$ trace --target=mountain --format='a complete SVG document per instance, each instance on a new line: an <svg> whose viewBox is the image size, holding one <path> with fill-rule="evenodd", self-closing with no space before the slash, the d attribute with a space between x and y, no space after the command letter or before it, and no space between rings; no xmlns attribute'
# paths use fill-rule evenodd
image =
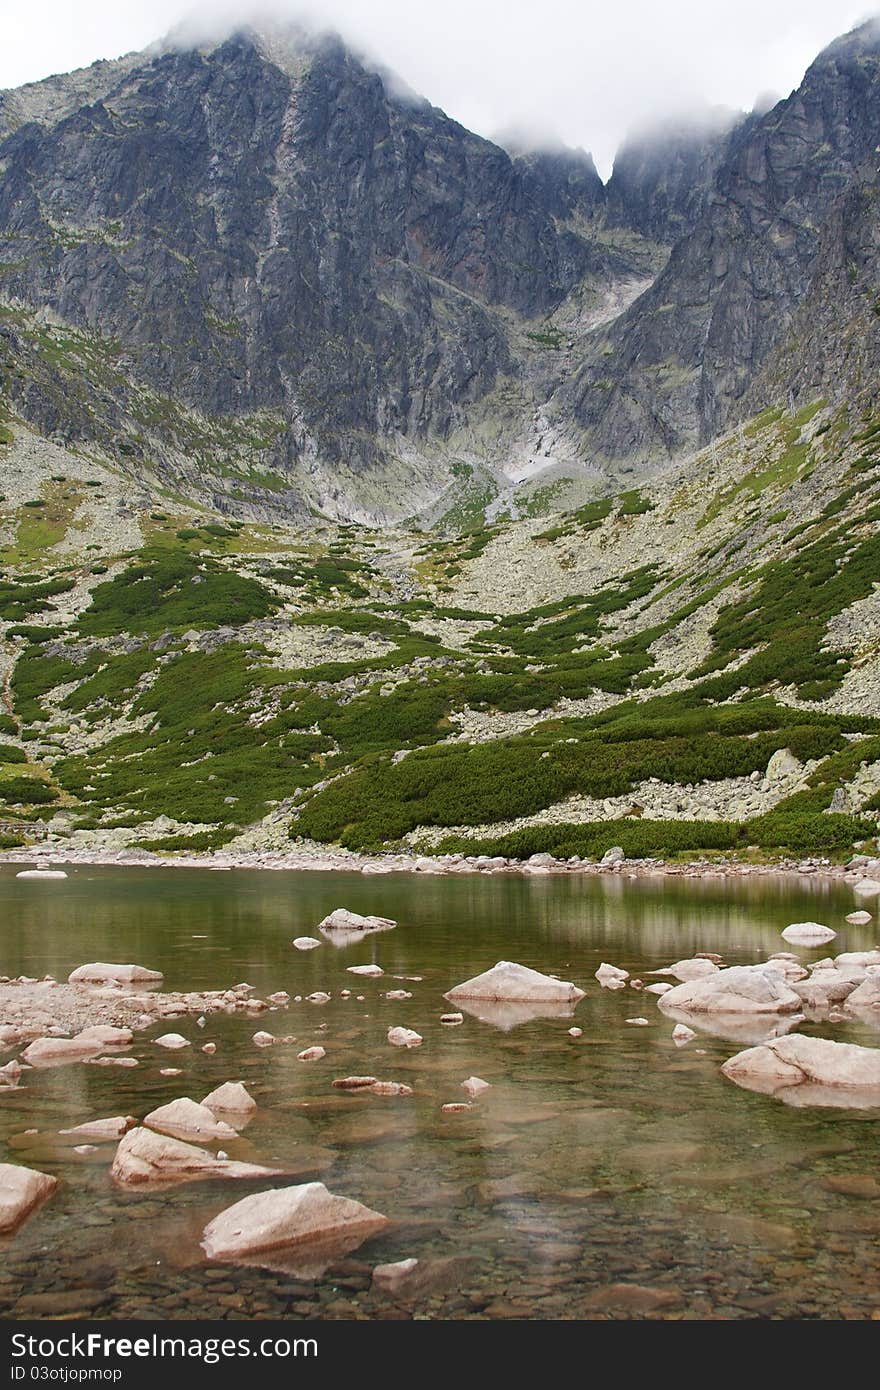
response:
<svg viewBox="0 0 880 1390"><path fill-rule="evenodd" d="M463 856L731 855L754 858L874 854L880 822L880 234L878 174L880 29L868 24L825 50L792 96L759 114L702 120L631 138L604 186L586 152L483 141L354 56L338 41L294 31L244 32L204 47L177 41L3 95L0 119L0 848L33 843L117 855L233 850L257 865L268 850L339 865L346 851Z"/></svg>
<svg viewBox="0 0 880 1390"><path fill-rule="evenodd" d="M877 315L857 313L848 291L842 305L824 272L829 260L846 255L845 231L854 216L877 220L871 209L880 138L880 24L874 20L832 44L814 61L797 91L741 130L734 130L695 224L674 246L667 266L651 287L592 346L586 363L557 406L564 415L575 414L596 456L643 470L711 439L732 422L780 397L804 400L825 390L840 399L857 386L840 359L816 361L815 338L802 314L805 301L822 304L821 319L838 321L846 304L869 334L860 356L863 363L880 364ZM850 262L862 310L871 305L873 289L862 245ZM794 373L784 381L771 362L784 352ZM803 349L789 340L801 325Z"/></svg>

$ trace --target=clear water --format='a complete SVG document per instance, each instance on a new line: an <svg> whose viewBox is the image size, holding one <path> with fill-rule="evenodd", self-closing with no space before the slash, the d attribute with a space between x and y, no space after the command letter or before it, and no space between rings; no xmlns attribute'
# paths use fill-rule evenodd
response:
<svg viewBox="0 0 880 1390"><path fill-rule="evenodd" d="M53 1171L62 1181L57 1195L0 1247L1 1316L212 1317L866 1317L880 1308L880 1203L832 1190L827 1180L876 1172L879 1112L790 1108L725 1082L718 1067L739 1045L706 1035L678 1051L651 995L600 990L592 974L603 959L640 973L701 950L719 951L729 964L754 961L781 946L779 931L792 920L823 920L841 931L835 950L872 947L877 927L849 928L842 919L855 905L847 889L804 879L708 880L493 876L469 878L75 868L65 883L20 881L9 866L0 871L0 973L59 977L86 960L134 961L163 971L169 989L218 988L247 980L260 992L329 990L325 1007L302 1003L258 1018L181 1019L136 1036L132 1070L78 1065L27 1074L27 1089L0 1097L0 1158ZM112 1145L80 1158L56 1138L58 1129L97 1117L146 1111L183 1094L197 1099L228 1078L244 1080L261 1107L229 1155L300 1168L393 1218L388 1229L314 1282L267 1270L205 1264L199 1245L202 1228L219 1210L267 1183L203 1182L147 1192L121 1192L109 1180ZM533 1020L506 1031L469 1017L456 1029L440 1025L444 991L504 957L573 980L588 991L572 1019ZM289 944L337 906L395 917L400 927L349 947L300 953ZM420 1259L424 1285L401 1300L370 1290L372 1266L412 1256ZM404 1081L415 1089L410 1099L341 1093L330 1082L351 1072ZM493 1086L467 1113L443 1114L442 1104L466 1099L459 1083L474 1073ZM416 1028L425 1042L413 1052L388 1046L385 1034L392 1023ZM171 1026L198 1046L169 1055L150 1040ZM836 1025L834 1037L876 1046L880 1038L865 1025ZM256 1028L296 1036L296 1044L260 1050L251 1041ZM346 974L345 967L375 960L387 973L376 981ZM323 1062L300 1064L296 1052L318 1041L328 1049ZM401 986L413 998L393 1004L381 994ZM636 1014L650 1018L649 1028L625 1025ZM169 1065L183 1067L180 1078L159 1075ZM197 1045L217 1042L213 1057Z"/></svg>

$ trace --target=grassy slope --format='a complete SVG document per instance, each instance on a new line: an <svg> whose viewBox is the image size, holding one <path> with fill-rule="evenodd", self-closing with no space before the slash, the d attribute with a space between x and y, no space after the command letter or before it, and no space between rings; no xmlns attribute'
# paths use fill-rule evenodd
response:
<svg viewBox="0 0 880 1390"><path fill-rule="evenodd" d="M325 527L309 533L200 514L159 496L136 518L143 545L123 549L82 520L97 465L42 479L34 496L3 502L0 608L8 666L0 749L0 814L21 823L61 808L71 829L161 848L221 846L274 812L275 832L372 849L414 838L480 852L598 854L618 842L631 854L743 849L845 852L877 832L877 807L867 793L852 814L829 814L832 793L880 753L880 638L827 648L828 622L871 596L880 574L880 424L812 407L795 418L769 411L676 474L565 514L477 528L457 536ZM752 820L650 818L541 824L545 811L570 797L623 798L648 779L679 787L762 774L773 752L786 748L817 765L808 784ZM537 822L512 831L504 827L523 817Z"/></svg>

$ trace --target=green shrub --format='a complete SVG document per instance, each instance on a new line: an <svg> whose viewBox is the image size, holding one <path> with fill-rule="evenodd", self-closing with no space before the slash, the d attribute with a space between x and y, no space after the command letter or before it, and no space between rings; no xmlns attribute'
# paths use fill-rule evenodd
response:
<svg viewBox="0 0 880 1390"><path fill-rule="evenodd" d="M50 803L58 798L58 792L40 779L20 776L0 780L0 798L8 804L35 805Z"/></svg>

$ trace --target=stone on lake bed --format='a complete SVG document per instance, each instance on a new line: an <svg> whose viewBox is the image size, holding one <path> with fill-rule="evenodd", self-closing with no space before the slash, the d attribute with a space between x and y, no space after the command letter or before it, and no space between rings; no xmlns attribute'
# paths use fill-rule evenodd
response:
<svg viewBox="0 0 880 1390"><path fill-rule="evenodd" d="M257 1110L257 1104L243 1083L229 1081L220 1085L203 1098L201 1104L215 1113L232 1113L238 1115L251 1115Z"/></svg>
<svg viewBox="0 0 880 1390"><path fill-rule="evenodd" d="M385 1080L377 1080L370 1087L364 1088L372 1094L382 1096L411 1096L414 1088L404 1083Z"/></svg>
<svg viewBox="0 0 880 1390"><path fill-rule="evenodd" d="M650 1026L650 1020L643 1017L632 1017L625 1020L626 1025L639 1026Z"/></svg>
<svg viewBox="0 0 880 1390"><path fill-rule="evenodd" d="M782 938L790 943L809 946L814 945L821 945L834 939L837 934L834 930L822 924L814 922L800 922L791 924L783 930L781 934Z"/></svg>
<svg viewBox="0 0 880 1390"><path fill-rule="evenodd" d="M466 1078L460 1085L471 1099L473 1099L491 1089L491 1084L481 1078L474 1076Z"/></svg>
<svg viewBox="0 0 880 1390"><path fill-rule="evenodd" d="M396 990L387 991L384 996L388 1000L394 1002L400 1002L412 998L412 992L401 989L394 989Z"/></svg>
<svg viewBox="0 0 880 1390"><path fill-rule="evenodd" d="M139 1065L138 1058L127 1056L91 1056L84 1059L87 1065L106 1067L133 1068Z"/></svg>
<svg viewBox="0 0 880 1390"><path fill-rule="evenodd" d="M794 1105L811 1104L859 1108L880 1105L880 1049L792 1033L738 1053L723 1064L721 1070L726 1077L744 1088L772 1095Z"/></svg>
<svg viewBox="0 0 880 1390"><path fill-rule="evenodd" d="M290 1003L290 995L285 991L277 991L267 996L267 1002L280 1007Z"/></svg>
<svg viewBox="0 0 880 1390"><path fill-rule="evenodd" d="M329 1192L323 1183L313 1182L251 1195L223 1211L205 1227L201 1244L209 1260L246 1261L251 1257L269 1256L270 1265L274 1255L292 1254L304 1269L323 1271L329 1263L354 1249L387 1226L388 1218L358 1202Z"/></svg>
<svg viewBox="0 0 880 1390"><path fill-rule="evenodd" d="M394 1294L404 1288L419 1264L418 1258L411 1258L375 1267L372 1276L372 1285L378 1291L385 1293Z"/></svg>
<svg viewBox="0 0 880 1390"><path fill-rule="evenodd" d="M21 1054L21 1060L34 1067L46 1067L83 1060L102 1051L104 1044L92 1037L84 1037L79 1034L71 1038L55 1037L43 1037L35 1039Z"/></svg>
<svg viewBox="0 0 880 1390"><path fill-rule="evenodd" d="M261 1030L253 1035L252 1041L259 1047L266 1047L271 1046L276 1042L275 1036L265 1031Z"/></svg>
<svg viewBox="0 0 880 1390"><path fill-rule="evenodd" d="M470 1110L472 1107L472 1102L454 1102L441 1105L441 1113L462 1113Z"/></svg>
<svg viewBox="0 0 880 1390"><path fill-rule="evenodd" d="M870 924L872 918L871 914L863 910L859 910L846 916L845 920L848 924L859 926Z"/></svg>
<svg viewBox="0 0 880 1390"><path fill-rule="evenodd" d="M178 1050L191 1046L190 1042L180 1034L176 1033L169 1033L162 1035L154 1040L155 1044L169 1050Z"/></svg>
<svg viewBox="0 0 880 1390"><path fill-rule="evenodd" d="M143 1126L129 1130L118 1145L111 1169L111 1176L120 1186L133 1186L176 1183L217 1177L239 1179L283 1176L283 1170L223 1159L198 1146L157 1133Z"/></svg>
<svg viewBox="0 0 880 1390"><path fill-rule="evenodd" d="M57 1187L58 1183L55 1177L23 1166L0 1163L0 1234L7 1234L15 1231L37 1207L50 1197Z"/></svg>
<svg viewBox="0 0 880 1390"><path fill-rule="evenodd" d="M159 1074L163 1076L177 1076L182 1074L182 1070L179 1068L159 1068Z"/></svg>
<svg viewBox="0 0 880 1390"><path fill-rule="evenodd" d="M666 982L660 982L645 986L645 991L659 996L668 992L675 987Z"/></svg>
<svg viewBox="0 0 880 1390"><path fill-rule="evenodd" d="M686 1025L677 1022L672 1032L672 1038L676 1046L682 1046L697 1037L697 1033Z"/></svg>
<svg viewBox="0 0 880 1390"><path fill-rule="evenodd" d="M348 1090L356 1090L367 1089L376 1084L377 1078L372 1076L360 1075L353 1075L348 1077L333 1079L332 1086L337 1089Z"/></svg>
<svg viewBox="0 0 880 1390"><path fill-rule="evenodd" d="M15 876L17 879L58 880L66 879L68 876L66 872L62 870L38 869L18 871Z"/></svg>
<svg viewBox="0 0 880 1390"><path fill-rule="evenodd" d="M306 1002L310 1002L314 1004L324 1004L330 1001L331 995L325 991L316 991L306 996Z"/></svg>
<svg viewBox="0 0 880 1390"><path fill-rule="evenodd" d="M880 895L880 881L872 878L866 878L859 880L853 884L853 891L856 895L861 896L872 897Z"/></svg>
<svg viewBox="0 0 880 1390"><path fill-rule="evenodd" d="M218 1120L211 1109L185 1096L172 1101L149 1112L142 1121L145 1126L176 1138L188 1141L209 1142L216 1140L227 1140L235 1137L235 1130L222 1120Z"/></svg>
<svg viewBox="0 0 880 1390"><path fill-rule="evenodd" d="M295 938L292 943L295 948L301 951L308 951L319 947L323 944L314 937L306 936Z"/></svg>
<svg viewBox="0 0 880 1390"><path fill-rule="evenodd" d="M560 980L514 962L500 961L494 967L448 991L443 997L452 1002L471 999L504 1002L545 1003L572 1003L584 997L584 992L572 983Z"/></svg>
<svg viewBox="0 0 880 1390"><path fill-rule="evenodd" d="M116 1116L86 1122L77 1126L59 1131L61 1135L97 1142L118 1141L129 1129L138 1123L134 1116Z"/></svg>
<svg viewBox="0 0 880 1390"><path fill-rule="evenodd" d="M420 1046L424 1038L415 1031L405 1027L395 1026L388 1029L387 1041L395 1046L409 1048Z"/></svg>
<svg viewBox="0 0 880 1390"><path fill-rule="evenodd" d="M135 984L163 981L162 973L139 965L96 962L77 967L68 977L68 984L85 983L104 983L113 982L121 984Z"/></svg>
<svg viewBox="0 0 880 1390"><path fill-rule="evenodd" d="M348 972L361 976L377 978L384 975L384 970L375 964L360 965L350 966L346 968Z"/></svg>
<svg viewBox="0 0 880 1390"><path fill-rule="evenodd" d="M456 1026L463 1023L465 1017L460 1013L446 1013L440 1016L440 1023L446 1026Z"/></svg>
<svg viewBox="0 0 880 1390"><path fill-rule="evenodd" d="M603 962L595 972L595 977L602 987L614 989L622 988L629 977L629 972L613 965Z"/></svg>
<svg viewBox="0 0 880 1390"><path fill-rule="evenodd" d="M77 1037L83 1040L91 1040L106 1045L127 1045L133 1041L133 1034L130 1029L103 1024L90 1026L81 1030Z"/></svg>
<svg viewBox="0 0 880 1390"><path fill-rule="evenodd" d="M297 1054L297 1060L307 1062L320 1060L326 1056L326 1051L321 1045L315 1045L307 1048Z"/></svg>
<svg viewBox="0 0 880 1390"><path fill-rule="evenodd" d="M583 1034L583 1030L576 1025L568 1030L568 1035L574 1038L580 1038Z"/></svg>

